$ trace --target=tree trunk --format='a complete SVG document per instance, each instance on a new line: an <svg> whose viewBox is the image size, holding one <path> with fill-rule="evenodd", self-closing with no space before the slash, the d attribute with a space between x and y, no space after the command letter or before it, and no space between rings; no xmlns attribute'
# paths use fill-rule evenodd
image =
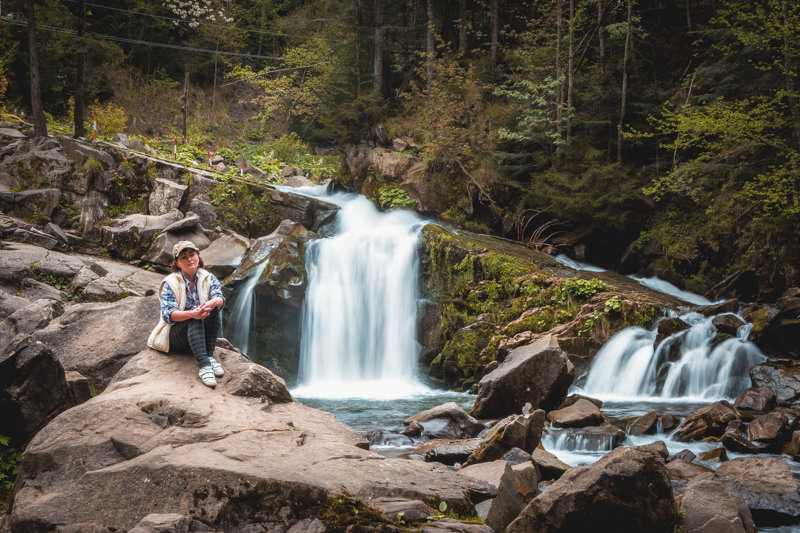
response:
<svg viewBox="0 0 800 533"><path fill-rule="evenodd" d="M490 39L491 43L490 48L490 59L492 68L496 67L497 63L498 49L498 43L499 11L498 0L491 0L490 23Z"/></svg>
<svg viewBox="0 0 800 533"><path fill-rule="evenodd" d="M212 92L211 113L211 117L210 124L213 129L215 119L215 111L216 93L218 69L218 58L219 42L219 38L217 38L216 45L216 51L214 57L214 72Z"/></svg>
<svg viewBox="0 0 800 533"><path fill-rule="evenodd" d="M384 0L375 0L374 25L374 41L373 85L374 90L380 94L383 94L383 67L384 45Z"/></svg>
<svg viewBox="0 0 800 533"><path fill-rule="evenodd" d="M567 94L567 129L566 136L568 140L571 136L571 118L573 102L573 83L574 79L573 74L574 44L574 14L575 0L569 0L569 34L568 55L567 78L568 85Z"/></svg>
<svg viewBox="0 0 800 533"><path fill-rule="evenodd" d="M691 31L692 29L691 15L690 8L690 4L689 0L685 0L685 1L686 22L688 30Z"/></svg>
<svg viewBox="0 0 800 533"><path fill-rule="evenodd" d="M80 48L77 59L76 70L76 79L74 97L74 106L73 110L74 120L74 138L85 137L86 133L85 124L85 108L84 75L86 53L85 30L86 26L85 9L85 0L80 0L80 20L78 30L78 44Z"/></svg>
<svg viewBox="0 0 800 533"><path fill-rule="evenodd" d="M356 92L360 94L361 88L361 42L362 10L361 0L355 0L355 21L356 23L354 45L355 67L356 88Z"/></svg>
<svg viewBox="0 0 800 533"><path fill-rule="evenodd" d="M266 0L261 0L261 10L260 14L259 27L260 31L258 40L257 55L262 55L263 38L264 34L264 29L266 21Z"/></svg>
<svg viewBox="0 0 800 533"><path fill-rule="evenodd" d="M183 99L183 118L182 131L183 141L185 145L187 138L187 124L188 102L189 80L189 74L188 69L185 73L185 79Z"/></svg>
<svg viewBox="0 0 800 533"><path fill-rule="evenodd" d="M459 21L458 25L459 43L459 54L464 57L467 53L467 0L459 0Z"/></svg>
<svg viewBox="0 0 800 533"><path fill-rule="evenodd" d="M428 97L430 97L433 83L434 69L433 63L435 50L433 29L434 25L434 19L433 0L427 0L427 19L426 42L427 79L426 82L426 86Z"/></svg>
<svg viewBox="0 0 800 533"><path fill-rule="evenodd" d="M604 54L605 50L604 43L603 18L604 12L604 0L598 0L597 19L598 28L599 48L599 64L600 72L602 75L605 71L604 64Z"/></svg>
<svg viewBox="0 0 800 533"><path fill-rule="evenodd" d="M790 34L789 21L788 0L782 0L783 33L784 72L787 95L787 102L792 120L792 139L797 147L800 143L800 113L795 96L795 88L793 66L791 52Z"/></svg>
<svg viewBox="0 0 800 533"><path fill-rule="evenodd" d="M556 78L559 84L559 88L557 92L556 121L556 125L557 133L560 135L563 116L563 103L564 101L563 86L561 62L562 27L562 0L556 0L556 46L555 69Z"/></svg>
<svg viewBox="0 0 800 533"><path fill-rule="evenodd" d="M36 23L35 14L35 0L26 0L26 14L28 21L28 31L29 59L32 121L34 128L34 136L39 137L48 137L46 120L44 115L40 85L40 80L39 63L37 49Z"/></svg>
<svg viewBox="0 0 800 533"><path fill-rule="evenodd" d="M627 70L631 46L632 34L632 20L633 0L627 0L627 12L626 35L623 62L621 97L620 112L617 135L617 162L622 163L622 157L623 139L622 130L626 109L626 103L628 80L628 74Z"/></svg>

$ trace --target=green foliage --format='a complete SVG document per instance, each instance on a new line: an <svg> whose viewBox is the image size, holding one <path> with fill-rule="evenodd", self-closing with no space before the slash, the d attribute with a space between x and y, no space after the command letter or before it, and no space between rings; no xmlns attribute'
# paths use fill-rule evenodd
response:
<svg viewBox="0 0 800 533"><path fill-rule="evenodd" d="M12 488L18 471L20 459L20 452L10 446L10 438L0 434L0 500L4 499L3 496L9 492Z"/></svg>
<svg viewBox="0 0 800 533"><path fill-rule="evenodd" d="M564 282L564 287L565 291L581 300L586 300L598 292L603 290L607 287L604 281L594 278L589 280L583 279L569 279Z"/></svg>
<svg viewBox="0 0 800 533"><path fill-rule="evenodd" d="M622 304L619 296L615 295L610 298L605 302L604 307L604 312L607 313L615 312L618 313L622 311Z"/></svg>
<svg viewBox="0 0 800 533"><path fill-rule="evenodd" d="M109 140L114 134L126 131L126 126L128 119L125 109L115 106L112 102L108 102L105 107L97 104L90 107L90 118L92 112L96 118L98 133ZM88 122L87 130L91 132L91 121Z"/></svg>
<svg viewBox="0 0 800 533"><path fill-rule="evenodd" d="M415 209L417 206L417 202L408 196L408 194L403 190L396 187L385 187L380 190L378 202L381 207L385 209Z"/></svg>

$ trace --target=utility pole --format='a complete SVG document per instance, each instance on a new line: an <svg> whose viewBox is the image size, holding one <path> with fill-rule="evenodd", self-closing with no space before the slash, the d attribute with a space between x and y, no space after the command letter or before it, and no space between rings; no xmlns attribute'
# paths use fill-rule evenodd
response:
<svg viewBox="0 0 800 533"><path fill-rule="evenodd" d="M185 72L185 79L183 99L183 127L182 131L183 135L183 141L185 145L187 138L187 118L188 102L189 80L189 72L187 69Z"/></svg>

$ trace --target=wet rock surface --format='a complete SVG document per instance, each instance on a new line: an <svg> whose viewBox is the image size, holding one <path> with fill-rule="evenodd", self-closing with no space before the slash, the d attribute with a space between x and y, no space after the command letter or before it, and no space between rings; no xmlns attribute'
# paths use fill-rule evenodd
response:
<svg viewBox="0 0 800 533"><path fill-rule="evenodd" d="M548 335L528 345L513 350L506 360L493 371L481 379L476 400L471 413L476 418L490 418L520 411L525 403L530 403L533 408L550 409L561 403L575 375L575 368L553 337Z"/></svg>
<svg viewBox="0 0 800 533"><path fill-rule="evenodd" d="M601 532L624 531L654 532L670 530L677 521L677 514L669 479L662 459L655 453L632 447L623 447L610 452L593 465L572 468L540 495L536 497L508 527L506 532L557 531L592 531Z"/></svg>

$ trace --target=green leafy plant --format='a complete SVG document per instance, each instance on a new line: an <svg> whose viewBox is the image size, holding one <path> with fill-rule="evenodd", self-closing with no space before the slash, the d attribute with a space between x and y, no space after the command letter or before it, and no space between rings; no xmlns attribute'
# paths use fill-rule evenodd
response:
<svg viewBox="0 0 800 533"><path fill-rule="evenodd" d="M588 299L589 298L598 292L606 288L605 282L596 278L590 280L580 279L568 279L564 284L564 289L570 294L582 300Z"/></svg>
<svg viewBox="0 0 800 533"><path fill-rule="evenodd" d="M13 486L18 470L20 459L20 452L13 448L10 444L10 438L4 435L0 435L0 493L6 493L10 491Z"/></svg>
<svg viewBox="0 0 800 533"><path fill-rule="evenodd" d="M384 187L379 194L378 202L381 207L387 209L413 209L417 207L417 201L410 198L404 190L394 187Z"/></svg>

